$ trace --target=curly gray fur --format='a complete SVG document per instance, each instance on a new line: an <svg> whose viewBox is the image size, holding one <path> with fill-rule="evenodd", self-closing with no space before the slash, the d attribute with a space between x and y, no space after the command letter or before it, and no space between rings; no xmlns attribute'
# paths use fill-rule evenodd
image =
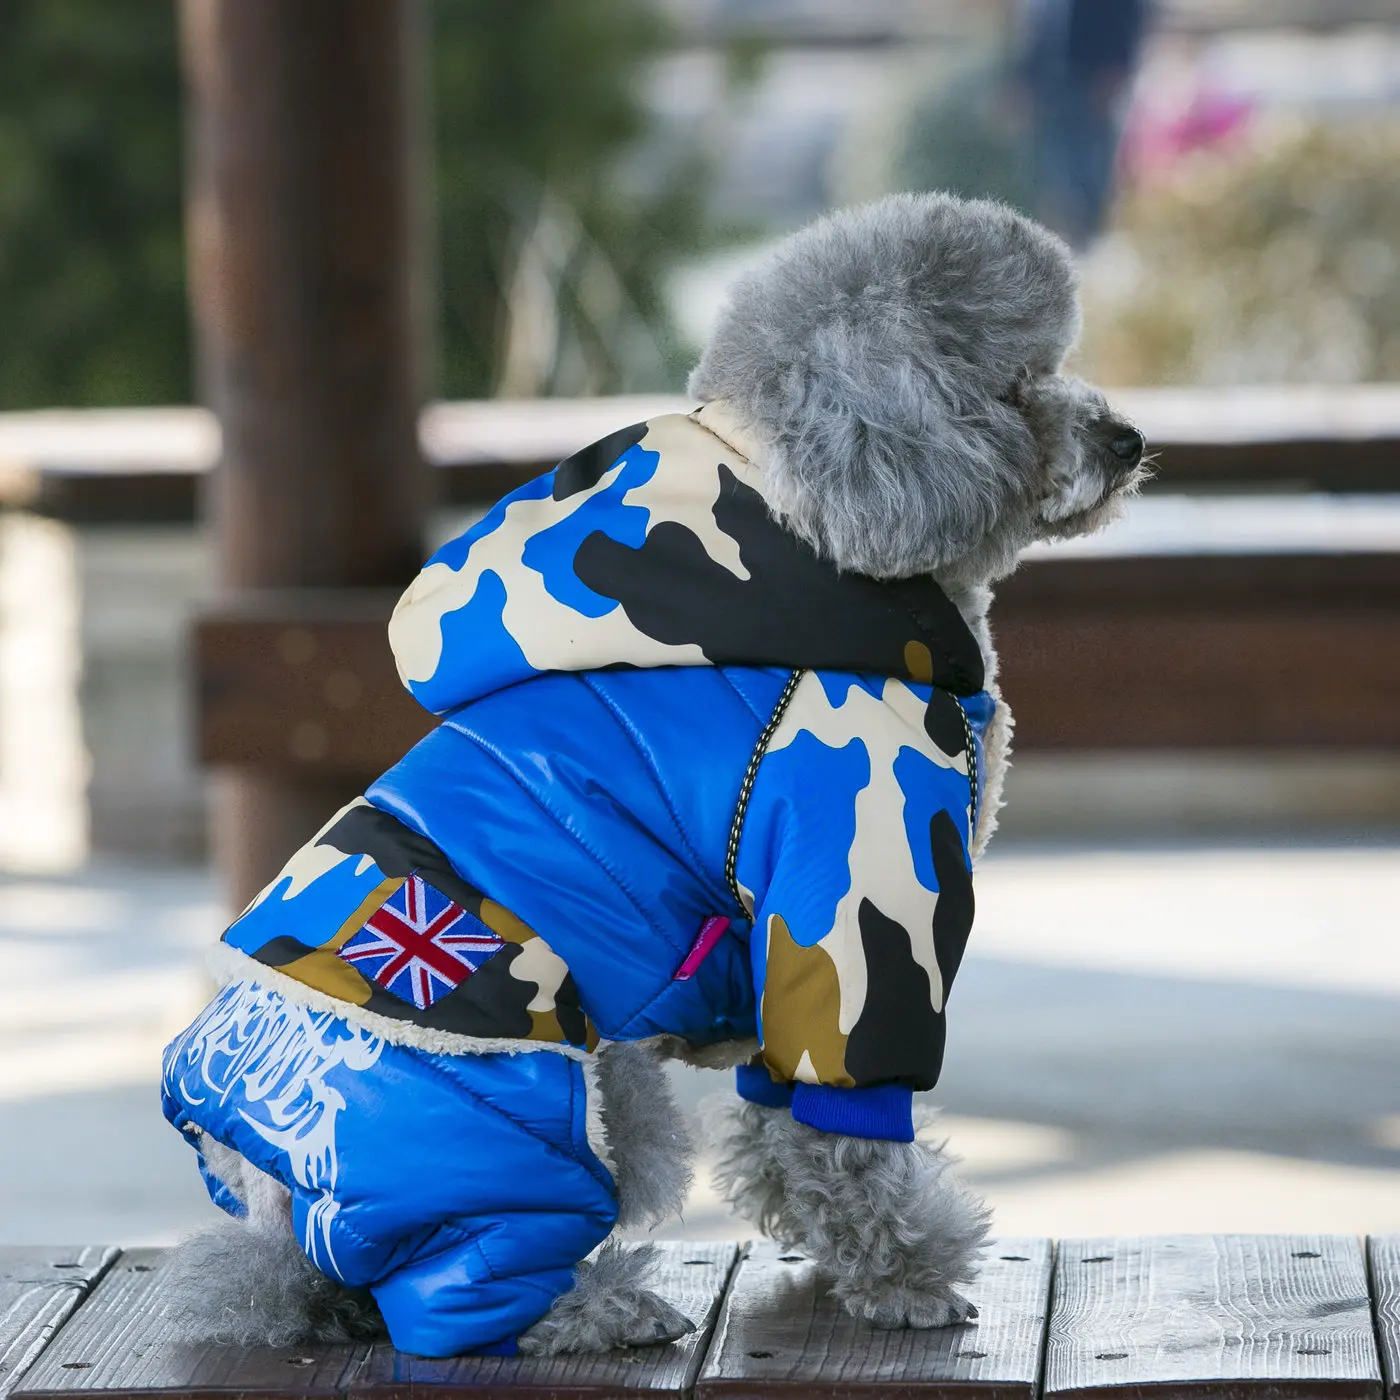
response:
<svg viewBox="0 0 1400 1400"><path fill-rule="evenodd" d="M680 1212L692 1184L694 1147L686 1121L675 1101L667 1075L655 1049L638 1043L618 1043L607 1046L597 1057L598 1084L602 1094L602 1121L613 1160L613 1174L619 1201L618 1228L650 1227Z"/></svg>
<svg viewBox="0 0 1400 1400"><path fill-rule="evenodd" d="M1089 387L1057 375L1080 326L1075 275L1067 247L1051 233L1004 206L938 194L903 194L833 214L787 238L760 267L736 282L689 385L701 400L721 399L761 444L766 499L774 515L844 569L883 578L956 570L953 585L986 583L1011 571L1022 548L1034 539L1071 530L1061 498L1098 502L1122 485L1125 467L1108 446L1127 425Z"/></svg>
<svg viewBox="0 0 1400 1400"><path fill-rule="evenodd" d="M317 1271L305 1257L290 1230L271 1230L233 1219L181 1241L167 1263L162 1293L166 1317L185 1341L275 1347L315 1342L331 1343L374 1339L384 1335L383 1322L370 1295L349 1290Z"/></svg>
<svg viewBox="0 0 1400 1400"><path fill-rule="evenodd" d="M696 1069L729 1070L751 1061L761 1048L756 1037L715 1042L707 1045L691 1045L679 1036L661 1035L649 1039L646 1044L653 1047L661 1060L674 1060Z"/></svg>
<svg viewBox="0 0 1400 1400"><path fill-rule="evenodd" d="M1074 272L1063 243L1008 208L941 195L901 195L833 215L794 235L734 288L690 384L697 398L722 401L754 442L770 511L843 569L885 578L933 573L975 630L994 685L995 661L987 619L991 583L1011 572L1026 544L1091 531L1109 520L1142 478L1141 439L1093 387L1059 372L1080 326ZM740 1103L723 1114L730 1131L716 1178L729 1199L774 1234L804 1250L833 1277L833 1290L851 1312L884 1326L936 1326L975 1315L958 1288L974 1278L988 1213L949 1173L949 1158L927 1147L824 1135L784 1113ZM193 1337L273 1345L356 1337L379 1325L372 1302L325 1279L306 1261L291 1234L286 1190L207 1139L205 1159L249 1208L249 1220L186 1241L170 1264L172 1314ZM640 1046L611 1046L597 1058L602 1124L611 1152L623 1226L648 1225L679 1209L690 1183L690 1140L654 1054ZM687 1321L642 1285L650 1256L609 1246L576 1273L576 1285L521 1342L526 1351L587 1350L679 1336ZM977 849L989 835L1008 749L1009 723L1000 711L999 728L989 741L987 807Z"/></svg>
<svg viewBox="0 0 1400 1400"><path fill-rule="evenodd" d="M567 1352L590 1352L673 1341L696 1329L692 1321L645 1286L658 1258L655 1246L648 1244L627 1248L611 1240L591 1259L576 1268L574 1287L555 1302L546 1316L520 1336L518 1346L522 1353L540 1355Z"/></svg>
<svg viewBox="0 0 1400 1400"><path fill-rule="evenodd" d="M233 1150L203 1134L198 1141L206 1165L244 1205L248 1215L242 1220L230 1219L180 1241L167 1262L162 1290L166 1316L183 1340L253 1346L285 1346L311 1342L342 1342L381 1337L385 1326L370 1294L348 1289L317 1271L301 1250L292 1231L289 1191Z"/></svg>
<svg viewBox="0 0 1400 1400"><path fill-rule="evenodd" d="M852 1314L882 1327L929 1327L964 1321L977 1312L958 1289L974 1280L990 1226L990 1211L950 1173L951 1158L921 1143L899 1143L826 1134L793 1120L785 1110L769 1109L741 1100L710 1106L719 1141L714 1180L724 1198L778 1241L801 1249L830 1276L832 1292Z"/></svg>

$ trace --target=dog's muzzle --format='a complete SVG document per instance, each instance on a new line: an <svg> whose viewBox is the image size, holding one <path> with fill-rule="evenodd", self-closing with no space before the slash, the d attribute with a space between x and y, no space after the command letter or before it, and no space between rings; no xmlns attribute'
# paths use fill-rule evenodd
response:
<svg viewBox="0 0 1400 1400"><path fill-rule="evenodd" d="M1126 427L1112 438L1109 444L1110 452L1127 467L1135 466L1141 459L1145 446L1145 438L1136 428Z"/></svg>

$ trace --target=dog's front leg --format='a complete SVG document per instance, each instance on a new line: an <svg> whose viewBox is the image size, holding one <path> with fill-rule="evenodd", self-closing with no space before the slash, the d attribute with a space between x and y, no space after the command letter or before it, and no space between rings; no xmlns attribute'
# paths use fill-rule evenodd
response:
<svg viewBox="0 0 1400 1400"><path fill-rule="evenodd" d="M882 1327L935 1327L964 1322L977 1312L960 1290L976 1277L978 1260L989 1231L990 1211L950 1172L951 1158L927 1145L831 1135L795 1121L786 1110L741 1102L723 1113L726 1129L716 1169L716 1183L729 1202L780 1242L800 1248L830 1276L832 1292L852 1314Z"/></svg>
<svg viewBox="0 0 1400 1400"><path fill-rule="evenodd" d="M715 1155L713 1178L719 1193L739 1214L773 1238L795 1243L786 1233L787 1212L785 1186L787 1126L793 1123L787 1108L772 1108L730 1095L708 1099L703 1106L706 1122L706 1137Z"/></svg>

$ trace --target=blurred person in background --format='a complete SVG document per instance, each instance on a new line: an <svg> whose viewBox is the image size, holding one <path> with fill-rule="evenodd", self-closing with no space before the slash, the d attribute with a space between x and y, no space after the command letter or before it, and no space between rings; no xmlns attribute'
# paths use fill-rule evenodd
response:
<svg viewBox="0 0 1400 1400"><path fill-rule="evenodd" d="M1125 109L1152 15L1152 0L1024 0L1016 77L1027 105L1034 164L1033 213L1078 248L1086 247L1101 230L1112 193L1114 169Z"/></svg>

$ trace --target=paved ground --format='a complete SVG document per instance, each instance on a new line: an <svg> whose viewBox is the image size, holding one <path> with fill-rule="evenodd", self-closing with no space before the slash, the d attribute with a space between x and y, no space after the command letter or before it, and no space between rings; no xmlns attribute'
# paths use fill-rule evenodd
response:
<svg viewBox="0 0 1400 1400"><path fill-rule="evenodd" d="M1294 847L1253 850L1002 850L981 871L975 945L953 993L942 1128L995 1205L1004 1232L1400 1229L1400 859L1393 850ZM202 872L96 867L72 880L0 882L0 1242L167 1241L209 1215L186 1147L160 1120L155 1092L158 1049L205 995L199 957L221 922L211 883ZM730 1234L740 1229L703 1185L674 1234ZM676 1077L687 1104L725 1088L725 1077L681 1070Z"/></svg>

